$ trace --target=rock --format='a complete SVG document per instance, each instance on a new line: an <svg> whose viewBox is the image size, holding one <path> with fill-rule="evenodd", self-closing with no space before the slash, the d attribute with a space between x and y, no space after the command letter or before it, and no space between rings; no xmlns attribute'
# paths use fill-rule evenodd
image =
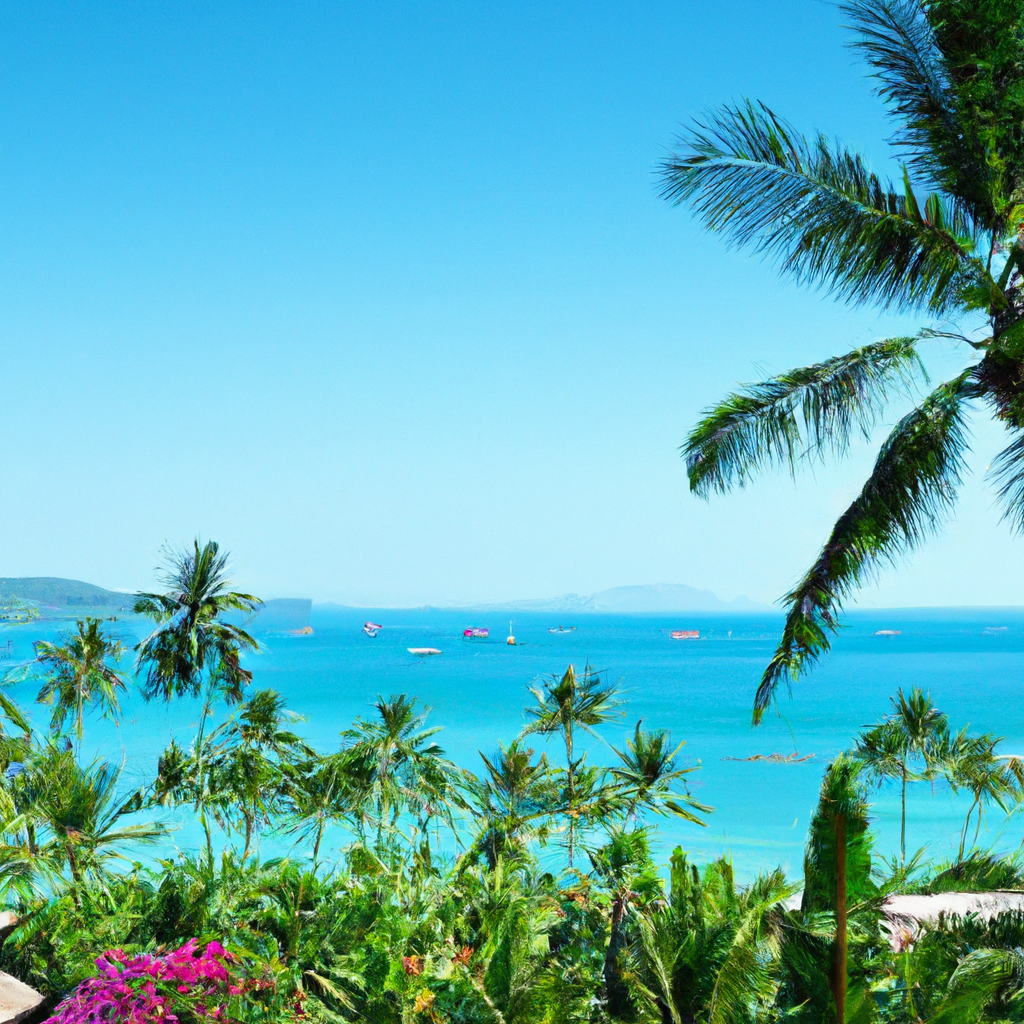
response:
<svg viewBox="0 0 1024 1024"><path fill-rule="evenodd" d="M29 986L7 974L0 972L0 1024L26 1024L34 1019L45 998Z"/></svg>

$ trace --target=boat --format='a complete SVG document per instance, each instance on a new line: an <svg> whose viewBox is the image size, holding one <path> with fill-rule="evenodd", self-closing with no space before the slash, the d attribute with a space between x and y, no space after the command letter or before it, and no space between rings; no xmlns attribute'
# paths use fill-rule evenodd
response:
<svg viewBox="0 0 1024 1024"><path fill-rule="evenodd" d="M513 634L513 624L510 619L509 634L506 641L506 645L516 645L516 640Z"/></svg>
<svg viewBox="0 0 1024 1024"><path fill-rule="evenodd" d="M489 628L485 627L472 627L464 630L463 635L464 638L489 638Z"/></svg>
<svg viewBox="0 0 1024 1024"><path fill-rule="evenodd" d="M699 630L673 630L670 634L671 639L676 640L700 639L700 635Z"/></svg>
<svg viewBox="0 0 1024 1024"><path fill-rule="evenodd" d="M883 630L876 631L873 635L875 636L892 637L901 635L902 631L898 630Z"/></svg>
<svg viewBox="0 0 1024 1024"><path fill-rule="evenodd" d="M422 648L416 647L418 648L407 648L408 652L416 656L422 657L434 655L439 655L442 653L440 649L426 647Z"/></svg>
<svg viewBox="0 0 1024 1024"><path fill-rule="evenodd" d="M371 622L365 622L363 628L364 633L371 637L376 637L379 630L383 628L382 625Z"/></svg>
<svg viewBox="0 0 1024 1024"><path fill-rule="evenodd" d="M552 634L565 633L576 631L577 627L573 626L567 627L559 626L557 627L549 627L548 632Z"/></svg>

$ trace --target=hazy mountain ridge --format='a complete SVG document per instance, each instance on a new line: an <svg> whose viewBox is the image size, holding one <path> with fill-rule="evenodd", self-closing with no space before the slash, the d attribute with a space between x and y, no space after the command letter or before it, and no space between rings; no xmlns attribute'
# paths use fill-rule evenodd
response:
<svg viewBox="0 0 1024 1024"><path fill-rule="evenodd" d="M729 611L760 610L767 607L741 595L730 601L723 600L711 591L680 584L657 584L614 587L586 597L575 594L568 594L553 598L523 600L482 605L481 609L539 611L631 613L649 613L687 611Z"/></svg>

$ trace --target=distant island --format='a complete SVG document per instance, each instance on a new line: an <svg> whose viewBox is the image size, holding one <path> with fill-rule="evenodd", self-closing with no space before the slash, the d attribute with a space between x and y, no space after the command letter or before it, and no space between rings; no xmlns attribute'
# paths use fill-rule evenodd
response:
<svg viewBox="0 0 1024 1024"><path fill-rule="evenodd" d="M648 613L694 611L762 611L767 607L741 595L728 602L710 591L679 584L655 584L616 587L599 592L587 597L573 594L547 599L522 600L480 606L486 609L592 613Z"/></svg>
<svg viewBox="0 0 1024 1024"><path fill-rule="evenodd" d="M132 615L136 595L132 592L111 591L83 581L52 577L26 577L22 578L0 578L0 607L16 607L20 604L35 605L45 617ZM246 621L247 628L261 632L294 631L309 627L312 602L306 598L268 599L257 614Z"/></svg>
<svg viewBox="0 0 1024 1024"><path fill-rule="evenodd" d="M123 592L113 592L79 580L48 577L28 577L24 578L0 578L0 602L19 600L36 604L45 609L99 611L106 615L121 612L130 612L134 603L134 594Z"/></svg>

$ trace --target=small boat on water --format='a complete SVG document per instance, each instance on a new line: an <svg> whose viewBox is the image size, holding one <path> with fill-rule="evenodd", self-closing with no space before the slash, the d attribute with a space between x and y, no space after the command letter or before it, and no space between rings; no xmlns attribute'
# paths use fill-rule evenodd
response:
<svg viewBox="0 0 1024 1024"><path fill-rule="evenodd" d="M567 633L576 631L577 627L573 626L567 627L560 626L556 627L549 627L548 632L552 634Z"/></svg>
<svg viewBox="0 0 1024 1024"><path fill-rule="evenodd" d="M699 639L700 635L699 630L674 630L670 632L670 638L674 640L684 640Z"/></svg>
<svg viewBox="0 0 1024 1024"><path fill-rule="evenodd" d="M382 625L371 622L365 622L363 628L364 633L371 637L376 637L379 630L383 628Z"/></svg>
<svg viewBox="0 0 1024 1024"><path fill-rule="evenodd" d="M407 648L408 652L416 656L422 657L442 654L441 650L434 648L425 647L423 648Z"/></svg>
<svg viewBox="0 0 1024 1024"><path fill-rule="evenodd" d="M472 627L464 630L463 635L464 638L489 638L489 628L485 627Z"/></svg>
<svg viewBox="0 0 1024 1024"><path fill-rule="evenodd" d="M873 636L892 637L901 635L902 631L898 630L879 630L874 633Z"/></svg>

